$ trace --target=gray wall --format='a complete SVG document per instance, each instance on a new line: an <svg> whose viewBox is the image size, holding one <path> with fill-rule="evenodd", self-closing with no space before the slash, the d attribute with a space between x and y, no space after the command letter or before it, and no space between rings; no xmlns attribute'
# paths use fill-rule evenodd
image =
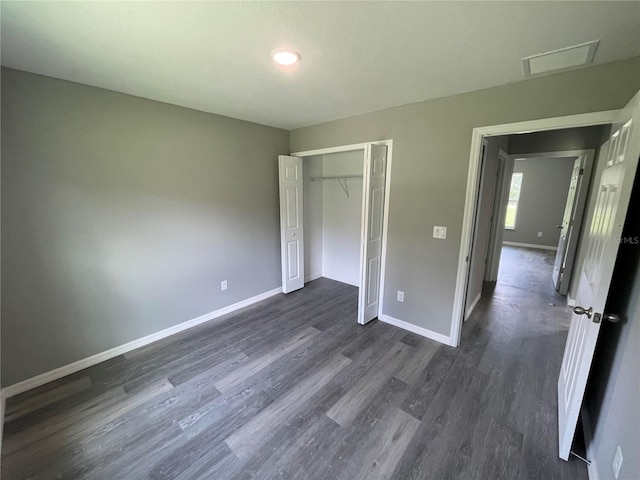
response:
<svg viewBox="0 0 640 480"><path fill-rule="evenodd" d="M8 385L158 331L280 286L280 272L277 155L288 152L288 132L281 130L99 89L8 69L2 69L2 383ZM229 290L220 292L220 280L228 280Z"/></svg>
<svg viewBox="0 0 640 480"><path fill-rule="evenodd" d="M390 199L388 245L383 313L445 335L450 333L457 264L460 244L472 129L476 127L619 108L625 105L640 87L640 56L630 60L538 78L480 91L384 110L290 131L291 151L297 151L386 139L394 139ZM447 240L432 239L433 225L448 226ZM405 290L405 303L396 302L396 290Z"/></svg>
<svg viewBox="0 0 640 480"><path fill-rule="evenodd" d="M523 173L523 178L516 220L516 226L514 230L505 229L503 233L503 241L534 244L546 246L557 247L559 239L560 231L556 226L562 223L563 216L574 164L576 157L559 157L555 158L533 158L514 161L514 173ZM538 232L542 232L542 238L537 236Z"/></svg>
<svg viewBox="0 0 640 480"><path fill-rule="evenodd" d="M640 191L640 176L636 175L636 181L623 234L629 243L621 244L606 310L620 315L622 320L619 324L603 323L601 329L585 398L585 403L592 423L593 435L590 452L597 466L600 480L613 479L612 462L618 445L622 448L623 462L618 479L636 479L640 478L640 376Z"/></svg>
<svg viewBox="0 0 640 480"><path fill-rule="evenodd" d="M485 274L491 229L491 222L494 206L494 200L499 163L499 151L508 152L509 136L488 137L482 169L480 190L478 200L476 228L468 285L467 296L467 310L481 292Z"/></svg>

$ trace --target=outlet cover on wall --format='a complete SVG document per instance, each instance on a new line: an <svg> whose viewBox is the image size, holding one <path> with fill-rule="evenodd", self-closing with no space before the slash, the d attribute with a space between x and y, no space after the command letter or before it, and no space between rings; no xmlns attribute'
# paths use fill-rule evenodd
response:
<svg viewBox="0 0 640 480"><path fill-rule="evenodd" d="M618 479L619 474L620 470L623 460L623 458L620 446L618 446L614 457L612 466L615 478Z"/></svg>
<svg viewBox="0 0 640 480"><path fill-rule="evenodd" d="M397 291L397 301L400 302L404 302L404 292L402 291Z"/></svg>
<svg viewBox="0 0 640 480"><path fill-rule="evenodd" d="M446 235L447 227L443 226L434 226L433 229L433 238L444 239L446 239Z"/></svg>
<svg viewBox="0 0 640 480"><path fill-rule="evenodd" d="M223 280L222 282L221 280L221 291L223 291L227 290L228 287L227 280Z"/></svg>
<svg viewBox="0 0 640 480"><path fill-rule="evenodd" d="M543 232L538 232L537 236L540 238L543 236Z"/></svg>

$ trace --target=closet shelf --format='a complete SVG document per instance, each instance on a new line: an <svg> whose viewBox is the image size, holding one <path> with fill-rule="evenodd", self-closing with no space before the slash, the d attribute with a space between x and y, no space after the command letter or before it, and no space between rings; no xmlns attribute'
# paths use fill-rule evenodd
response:
<svg viewBox="0 0 640 480"><path fill-rule="evenodd" d="M315 181L334 180L338 181L345 193L347 198L351 197L350 196L349 189L347 181L349 179L363 179L363 175L336 175L332 176L324 176L310 177L311 181Z"/></svg>

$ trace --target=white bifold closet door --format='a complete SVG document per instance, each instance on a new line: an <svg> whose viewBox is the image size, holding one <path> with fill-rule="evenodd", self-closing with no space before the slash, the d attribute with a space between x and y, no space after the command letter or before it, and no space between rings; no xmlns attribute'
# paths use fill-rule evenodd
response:
<svg viewBox="0 0 640 480"><path fill-rule="evenodd" d="M377 317L379 305L381 257L382 253L384 205L387 147L368 143L365 152L363 183L363 212L362 217L360 281L358 312L358 323L365 324Z"/></svg>
<svg viewBox="0 0 640 480"><path fill-rule="evenodd" d="M303 192L302 159L298 157L284 156L279 156L279 180L280 202L281 244L282 276L282 285L283 293L288 293L304 287L304 241L303 218Z"/></svg>

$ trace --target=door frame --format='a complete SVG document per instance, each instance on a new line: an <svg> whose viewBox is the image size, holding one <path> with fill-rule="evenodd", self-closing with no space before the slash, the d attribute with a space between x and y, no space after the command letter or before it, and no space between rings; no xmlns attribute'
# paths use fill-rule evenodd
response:
<svg viewBox="0 0 640 480"><path fill-rule="evenodd" d="M547 157L555 157L559 158L568 157L585 157L585 169L587 190L581 190L580 195L585 195L581 199L584 208L586 204L588 189L591 183L596 149L578 149L576 150L567 150L533 153L504 154L505 157L504 162L509 162L513 163L519 159L531 159ZM494 237L490 241L489 249L490 253L487 262L487 267L485 271L485 281L496 282L498 274L500 258L502 249L502 233L505 229L497 223ZM506 210L507 198L506 193L510 184L509 173L513 168L504 168L499 179L500 192L496 191L495 201L500 202L493 207L496 213L500 218ZM581 233L582 223L577 229L579 234ZM577 196L575 202L580 202Z"/></svg>
<svg viewBox="0 0 640 480"><path fill-rule="evenodd" d="M384 292L386 272L387 242L388 226L391 174L392 169L393 147L393 139L388 139L384 140L337 146L296 152L290 153L289 155L303 158L312 156L361 150L365 151L366 147L371 144L387 146L387 162L385 176L385 192L383 212L382 246L379 291L379 298L378 319L382 316L384 301Z"/></svg>
<svg viewBox="0 0 640 480"><path fill-rule="evenodd" d="M472 244L473 224L475 220L475 206L477 194L479 187L482 144L483 137L527 133L608 124L612 123L619 110L604 111L549 118L474 128L472 132L469 165L459 255L450 334L450 338L454 346L459 346L464 318L464 299L469 278L468 273L467 262Z"/></svg>

